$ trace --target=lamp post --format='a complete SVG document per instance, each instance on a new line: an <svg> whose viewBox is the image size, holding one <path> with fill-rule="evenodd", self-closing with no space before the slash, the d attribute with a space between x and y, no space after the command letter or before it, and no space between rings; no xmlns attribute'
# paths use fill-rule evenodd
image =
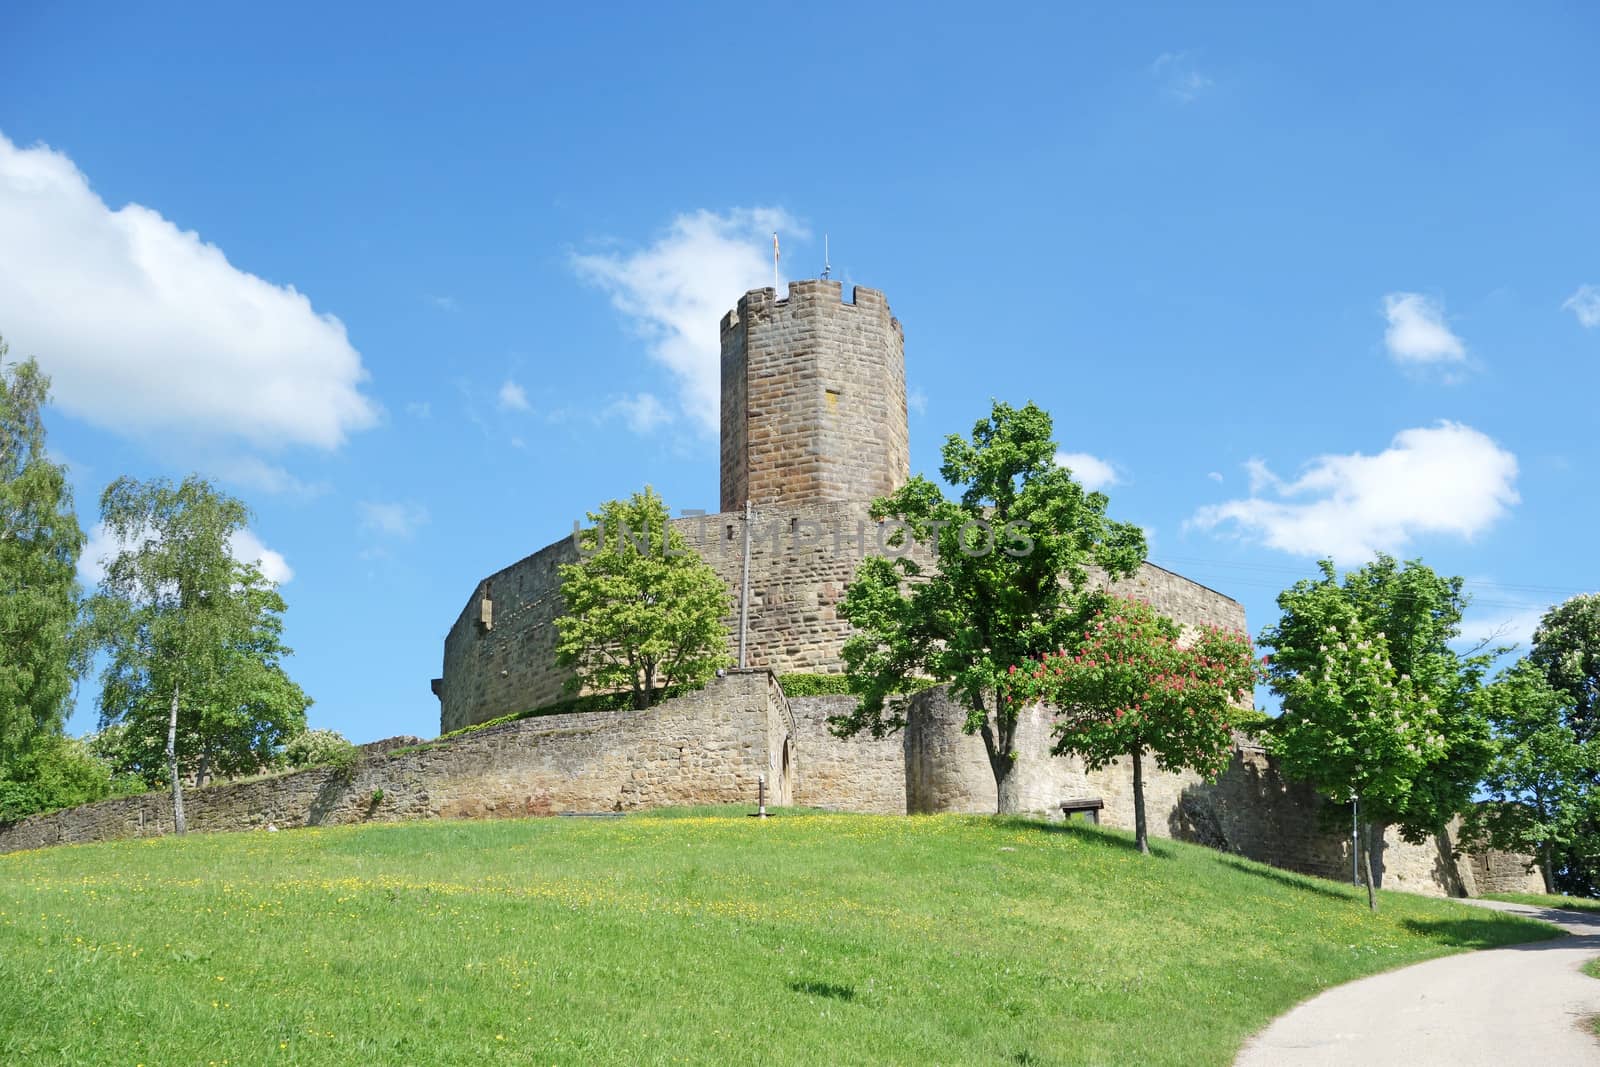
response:
<svg viewBox="0 0 1600 1067"><path fill-rule="evenodd" d="M1358 832L1359 818L1359 796L1353 796L1352 801L1352 883L1359 886L1361 882L1359 871L1359 836Z"/></svg>

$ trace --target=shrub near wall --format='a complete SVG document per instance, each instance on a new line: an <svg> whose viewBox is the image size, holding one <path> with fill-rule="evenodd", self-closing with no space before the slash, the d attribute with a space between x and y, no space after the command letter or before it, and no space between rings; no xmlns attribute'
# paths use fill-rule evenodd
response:
<svg viewBox="0 0 1600 1067"><path fill-rule="evenodd" d="M794 697L849 695L851 691L847 676L843 674L792 673L779 675L778 680L787 696ZM907 686L907 692L918 692L933 685L932 680L917 680L914 684Z"/></svg>
<svg viewBox="0 0 1600 1067"><path fill-rule="evenodd" d="M844 695L850 692L847 676L839 674L792 673L779 675L779 682L788 697L802 697L836 695Z"/></svg>

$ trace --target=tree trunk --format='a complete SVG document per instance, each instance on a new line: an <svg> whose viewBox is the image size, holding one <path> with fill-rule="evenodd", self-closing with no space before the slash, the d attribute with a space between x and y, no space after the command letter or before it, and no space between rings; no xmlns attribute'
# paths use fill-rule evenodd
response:
<svg viewBox="0 0 1600 1067"><path fill-rule="evenodd" d="M997 791L997 814L1014 814L1022 811L1021 776L1015 773L1015 760L1005 759L1002 767L995 767Z"/></svg>
<svg viewBox="0 0 1600 1067"><path fill-rule="evenodd" d="M175 682L171 701L166 751L168 759L171 781L174 817L174 832L179 835L186 833L186 823L176 747L176 741L180 696L180 685Z"/></svg>
<svg viewBox="0 0 1600 1067"><path fill-rule="evenodd" d="M1149 855L1149 850L1142 773L1142 758L1140 750L1135 749L1132 754L1133 786L1135 813L1135 827L1136 845L1139 853Z"/></svg>
<svg viewBox="0 0 1600 1067"><path fill-rule="evenodd" d="M1546 894L1555 894L1554 881L1553 840L1547 837L1539 843L1538 854L1541 861L1541 873ZM1536 813L1540 824L1549 826L1550 818L1542 790L1536 786L1534 790L1534 798Z"/></svg>
<svg viewBox="0 0 1600 1067"><path fill-rule="evenodd" d="M1373 879L1371 860L1372 836L1372 825L1370 821L1362 824L1362 833L1361 862L1365 886L1367 891L1369 910L1375 914L1378 910L1378 906Z"/></svg>
<svg viewBox="0 0 1600 1067"><path fill-rule="evenodd" d="M196 788L204 787L208 782L210 775L210 755L208 750L202 749L198 761L196 781Z"/></svg>
<svg viewBox="0 0 1600 1067"><path fill-rule="evenodd" d="M986 715L983 725L980 730L997 788L997 814L1016 814L1022 810L1021 779L1014 773L1016 764L1012 751L1015 727L1013 723L1010 729L997 730L998 723L991 723Z"/></svg>

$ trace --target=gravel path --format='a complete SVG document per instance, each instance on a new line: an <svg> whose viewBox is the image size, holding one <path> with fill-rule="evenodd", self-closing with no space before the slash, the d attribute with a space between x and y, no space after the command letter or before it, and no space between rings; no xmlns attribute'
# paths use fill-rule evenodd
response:
<svg viewBox="0 0 1600 1067"><path fill-rule="evenodd" d="M1408 1067L1515 1067L1519 1065L1600 1065L1600 1041L1588 1020L1600 1014L1600 981L1581 973L1580 966L1600 954L1600 915L1472 899L1466 903L1541 919L1565 928L1572 936L1518 946L1457 954L1347 983L1323 992L1281 1016L1246 1044L1234 1067L1378 1067L1392 1064Z"/></svg>

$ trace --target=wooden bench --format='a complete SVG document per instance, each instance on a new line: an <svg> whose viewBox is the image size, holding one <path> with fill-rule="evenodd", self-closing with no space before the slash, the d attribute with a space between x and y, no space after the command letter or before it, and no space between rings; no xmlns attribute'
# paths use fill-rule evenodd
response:
<svg viewBox="0 0 1600 1067"><path fill-rule="evenodd" d="M1065 820L1070 821L1075 813L1087 813L1092 823L1099 826L1100 820L1100 813L1104 806L1103 800L1096 797L1071 799L1062 802L1061 809Z"/></svg>

